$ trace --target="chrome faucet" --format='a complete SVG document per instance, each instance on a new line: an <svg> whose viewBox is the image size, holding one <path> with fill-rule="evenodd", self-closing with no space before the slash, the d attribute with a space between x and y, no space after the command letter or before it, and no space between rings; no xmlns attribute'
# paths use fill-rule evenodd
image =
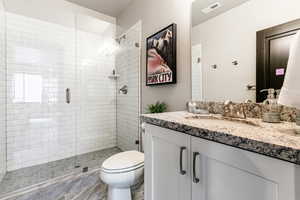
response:
<svg viewBox="0 0 300 200"><path fill-rule="evenodd" d="M198 108L196 103L194 102L188 102L187 104L187 108L188 112L195 114L200 114L205 115L209 114L209 111L205 109L202 109Z"/></svg>

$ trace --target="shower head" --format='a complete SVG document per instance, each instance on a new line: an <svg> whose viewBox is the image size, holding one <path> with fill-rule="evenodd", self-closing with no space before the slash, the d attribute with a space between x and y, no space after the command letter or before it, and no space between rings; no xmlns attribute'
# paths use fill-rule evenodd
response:
<svg viewBox="0 0 300 200"><path fill-rule="evenodd" d="M116 38L115 40L119 45L121 41L120 38Z"/></svg>
<svg viewBox="0 0 300 200"><path fill-rule="evenodd" d="M117 38L116 37L116 42L120 44L123 39L125 40L126 39L126 35L125 34L121 36Z"/></svg>

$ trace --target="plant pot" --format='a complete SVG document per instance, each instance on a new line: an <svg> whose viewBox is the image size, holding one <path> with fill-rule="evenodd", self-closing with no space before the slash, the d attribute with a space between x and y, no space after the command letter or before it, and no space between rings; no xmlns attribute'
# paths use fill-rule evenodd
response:
<svg viewBox="0 0 300 200"><path fill-rule="evenodd" d="M295 129L296 134L300 134L300 128L296 128L298 129Z"/></svg>
<svg viewBox="0 0 300 200"><path fill-rule="evenodd" d="M299 127L300 125L300 110L297 110L296 113L297 117L296 118L296 123Z"/></svg>

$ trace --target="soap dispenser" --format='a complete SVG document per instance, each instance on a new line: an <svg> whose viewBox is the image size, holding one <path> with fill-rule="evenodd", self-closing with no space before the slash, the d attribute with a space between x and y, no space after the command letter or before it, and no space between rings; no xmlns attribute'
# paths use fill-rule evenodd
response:
<svg viewBox="0 0 300 200"><path fill-rule="evenodd" d="M281 121L280 116L280 111L278 103L278 100L275 96L275 92L279 92L274 90L276 89L271 88L269 89L261 90L261 92L268 92L268 94L267 99L262 103L268 107L268 111L264 113L263 114L263 121L269 123L278 123Z"/></svg>

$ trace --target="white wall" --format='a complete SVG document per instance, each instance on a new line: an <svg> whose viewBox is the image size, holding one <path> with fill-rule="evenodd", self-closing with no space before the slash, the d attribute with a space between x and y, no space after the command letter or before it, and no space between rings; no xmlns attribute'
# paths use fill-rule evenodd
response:
<svg viewBox="0 0 300 200"><path fill-rule="evenodd" d="M28 4L28 0L10 0L5 3L7 10L7 123L7 171L44 163L102 149L116 146L116 131L115 81L108 78L115 66L114 54L110 50L114 47L115 29L114 19L63 1L57 0L42 2L48 5L42 4L40 0L31 0ZM65 103L65 89L70 87L72 100L70 105Z"/></svg>
<svg viewBox="0 0 300 200"><path fill-rule="evenodd" d="M251 0L244 4L216 17L193 28L192 33L192 44L202 44L202 65L205 71L204 80L205 85L204 90L204 96L205 100L216 100L220 101L228 99L236 101L243 101L246 99L251 99L255 100L255 92L245 90L247 84L256 84L256 32L267 28L300 18L300 11L299 13L300 4L300 0L286 0L282 1L266 0ZM233 66L231 62L238 59L239 66ZM210 66L217 63L219 69L213 70Z"/></svg>
<svg viewBox="0 0 300 200"><path fill-rule="evenodd" d="M135 140L138 140L139 126L139 110L140 106L139 102L140 84L139 76L140 60L140 47L136 47L135 43L140 43L141 33L141 22L133 26L126 33L126 39L122 39L120 43L118 55L117 53L116 58L116 68L117 72L120 76L117 80L117 87L118 89L126 85L128 86L128 92L126 95L118 93L117 94L117 146L123 150L138 150L138 145L135 144Z"/></svg>
<svg viewBox="0 0 300 200"><path fill-rule="evenodd" d="M6 80L5 82L6 76L5 55L5 14L2 0L0 0L0 183L6 171L6 122L5 124L6 118L6 88Z"/></svg>
<svg viewBox="0 0 300 200"><path fill-rule="evenodd" d="M191 99L191 51L190 47L191 17L191 11L190 1L178 0L154 0L150 1L146 0L134 0L125 11L117 17L117 23L120 33L126 30L140 20L142 21L142 42L141 49L142 47L141 64L141 84L142 94L141 98L142 104L142 113L147 105L154 103L159 100L167 103L170 111L179 110L184 110L187 101ZM146 38L154 33L167 26L172 23L176 23L178 28L177 52L177 84L173 85L153 87L145 87L146 61Z"/></svg>

